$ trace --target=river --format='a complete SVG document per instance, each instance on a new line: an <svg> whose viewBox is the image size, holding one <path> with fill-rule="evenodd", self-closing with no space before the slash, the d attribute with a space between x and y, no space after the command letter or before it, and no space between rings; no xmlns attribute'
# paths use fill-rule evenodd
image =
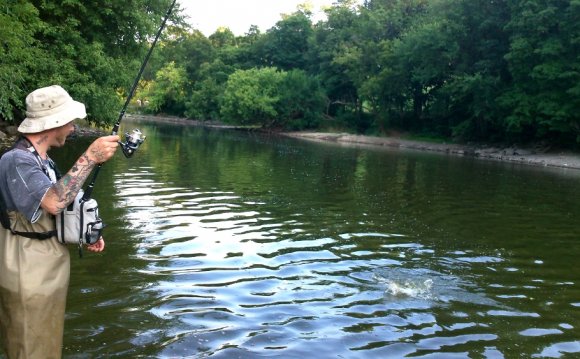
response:
<svg viewBox="0 0 580 359"><path fill-rule="evenodd" d="M338 146L249 132L152 123L126 122L127 129L138 126L148 137L135 156L126 160L120 152L100 170L94 193L105 223L106 250L101 255L85 252L82 259L72 247L73 260L65 330L65 358L306 358L554 358L580 356L580 245L580 170L552 169L419 152ZM75 139L72 146L51 153L63 170L76 159L89 140Z"/></svg>

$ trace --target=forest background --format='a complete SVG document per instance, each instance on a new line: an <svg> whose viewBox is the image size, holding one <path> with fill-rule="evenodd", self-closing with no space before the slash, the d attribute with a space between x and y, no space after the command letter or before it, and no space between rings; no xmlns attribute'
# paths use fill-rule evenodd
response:
<svg viewBox="0 0 580 359"><path fill-rule="evenodd" d="M188 24L178 3L145 71L132 104L132 111L280 130L329 130L371 135L384 135L400 132L464 143L540 144L545 147L579 149L580 143L580 0L368 0L361 2L338 0L325 11L326 19L314 23L309 3L299 6L294 13L283 15L273 27L264 32L252 25L243 36L236 36L227 28L220 28L208 37ZM24 100L27 93L41 86L59 84L87 106L90 121L99 126L109 126L114 123L146 53L172 0L98 1L64 0L0 0L0 117L6 123L17 123L25 117Z"/></svg>

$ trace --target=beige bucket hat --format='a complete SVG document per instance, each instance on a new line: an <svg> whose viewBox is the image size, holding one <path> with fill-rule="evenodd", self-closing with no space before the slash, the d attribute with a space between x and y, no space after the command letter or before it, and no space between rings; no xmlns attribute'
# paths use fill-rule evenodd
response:
<svg viewBox="0 0 580 359"><path fill-rule="evenodd" d="M55 85L35 90L26 97L26 117L17 130L21 133L37 133L62 126L76 119L82 119L87 116L86 112L85 105L72 99L72 97L60 86Z"/></svg>

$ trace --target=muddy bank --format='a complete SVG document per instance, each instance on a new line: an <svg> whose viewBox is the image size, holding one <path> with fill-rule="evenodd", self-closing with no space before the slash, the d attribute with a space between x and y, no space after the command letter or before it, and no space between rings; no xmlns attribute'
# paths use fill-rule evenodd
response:
<svg viewBox="0 0 580 359"><path fill-rule="evenodd" d="M316 141L333 142L342 144L359 145L417 150L435 152L443 154L474 157L478 158L538 166L555 167L576 169L580 170L580 153L564 152L540 152L533 150L512 147L508 148L501 148L438 143L433 143L400 139L401 138L366 136L338 133L296 132L290 132L283 134L290 137Z"/></svg>

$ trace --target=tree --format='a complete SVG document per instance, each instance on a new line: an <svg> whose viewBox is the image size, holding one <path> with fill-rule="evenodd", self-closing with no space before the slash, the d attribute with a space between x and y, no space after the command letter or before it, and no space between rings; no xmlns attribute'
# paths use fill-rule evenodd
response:
<svg viewBox="0 0 580 359"><path fill-rule="evenodd" d="M280 96L281 84L285 77L285 73L280 72L275 68L270 67L258 69L256 68L248 70L238 70L231 75L228 79L222 100L220 113L223 121L244 125L258 125L264 127L269 127L274 124L278 115L277 106Z"/></svg>
<svg viewBox="0 0 580 359"><path fill-rule="evenodd" d="M442 14L453 31L449 41L454 41L457 45L456 51L452 58L449 76L444 82L442 87L435 92L429 111L441 130L438 132L464 140L482 140L499 141L503 139L501 122L505 115L497 103L497 99L507 88L510 77L505 56L509 47L509 37L504 29L511 16L507 1L457 1L439 1L432 9L433 13Z"/></svg>
<svg viewBox="0 0 580 359"><path fill-rule="evenodd" d="M185 86L187 79L186 72L183 67L178 67L174 62L170 62L164 67L158 71L154 80L150 88L140 96L149 103L145 110L152 113L164 113L179 116L183 115L185 108Z"/></svg>
<svg viewBox="0 0 580 359"><path fill-rule="evenodd" d="M105 1L101 2L91 2L76 0L45 1L41 0L19 0L2 6L2 26L10 26L10 30L2 31L3 35L13 33L8 48L4 47L2 55L3 67L5 59L13 63L15 59L25 60L19 66L23 70L11 71L13 75L6 79L10 85L6 88L0 88L3 107L0 111L8 118L23 106L23 97L16 104L16 97L28 93L36 88L53 84L60 84L70 92L72 96L86 104L90 121L102 125L113 123L121 103L118 93L126 93L143 59L151 37L157 30L169 6L170 0L157 1L145 0L126 2ZM177 10L173 19L180 19ZM25 47L30 55L22 53ZM28 61L33 54L34 61Z"/></svg>
<svg viewBox="0 0 580 359"><path fill-rule="evenodd" d="M179 36L162 43L158 51L158 60L159 64L155 72L168 63L173 62L184 68L186 72L188 80L193 83L201 78L200 71L201 66L206 63L211 62L216 58L216 49L210 40L197 30L180 32Z"/></svg>
<svg viewBox="0 0 580 359"><path fill-rule="evenodd" d="M213 34L208 37L213 46L217 48L220 48L228 46L236 46L236 38L233 32L229 28L225 27L219 27Z"/></svg>
<svg viewBox="0 0 580 359"><path fill-rule="evenodd" d="M515 0L511 2L512 16L507 28L510 33L510 48L506 56L513 81L510 85L510 89L500 98L500 102L508 112L505 125L508 132L521 138L531 137L536 138L551 138L555 141L580 143L580 56L580 24L577 17L580 12L580 2L576 0L545 0L525 1Z"/></svg>
<svg viewBox="0 0 580 359"><path fill-rule="evenodd" d="M327 99L317 79L309 76L303 70L291 70L286 75L281 83L280 96L280 100L277 106L279 115L276 120L276 125L284 129L299 130L316 128L319 126Z"/></svg>
<svg viewBox="0 0 580 359"><path fill-rule="evenodd" d="M355 112L360 108L359 103L358 89L353 80L348 75L349 64L345 61L334 61L337 54L353 53L352 49L356 49L358 38L357 40L356 24L358 19L356 11L352 8L350 2L338 4L326 10L327 21L318 23L315 27L308 56L309 60L308 72L320 79L321 86L325 89L328 99L326 112L327 116L333 116Z"/></svg>
<svg viewBox="0 0 580 359"><path fill-rule="evenodd" d="M306 55L308 51L309 45L308 41L312 33L312 23L310 19L311 13L307 11L298 11L290 15L285 16L282 20L278 21L275 26L267 31L265 35L258 40L253 47L262 66L275 67L287 71L293 69L305 69L306 65Z"/></svg>
<svg viewBox="0 0 580 359"><path fill-rule="evenodd" d="M202 120L219 120L220 104L221 98L228 80L229 75L235 71L234 67L224 64L219 58L210 63L205 63L200 66L200 78L193 84L193 88L189 99L186 103L186 116L192 118Z"/></svg>
<svg viewBox="0 0 580 359"><path fill-rule="evenodd" d="M397 69L391 52L395 49L393 43L401 38L407 29L416 24L426 10L425 0L400 1L371 0L364 2L363 6L356 7L352 1L343 1L327 11L329 21L319 28L326 39L322 39L321 54L329 59L320 61L324 66L321 71L323 86L329 90L329 96L335 109L331 109L331 114L341 114L346 119L349 127L361 132L372 130L373 120L364 110L370 110L374 119L374 127L381 129L385 125L396 125L402 121L401 112L408 104L409 94L402 82L408 74L403 63L398 64L401 68ZM396 83L391 83L396 78Z"/></svg>
<svg viewBox="0 0 580 359"><path fill-rule="evenodd" d="M41 28L42 24L38 17L38 10L29 3L21 4L14 2L7 2L0 11L0 48L0 117L12 122L17 117L22 117L23 105L22 99L28 94L26 83L31 80L31 75L34 71L35 63L46 56L38 47L34 34Z"/></svg>

